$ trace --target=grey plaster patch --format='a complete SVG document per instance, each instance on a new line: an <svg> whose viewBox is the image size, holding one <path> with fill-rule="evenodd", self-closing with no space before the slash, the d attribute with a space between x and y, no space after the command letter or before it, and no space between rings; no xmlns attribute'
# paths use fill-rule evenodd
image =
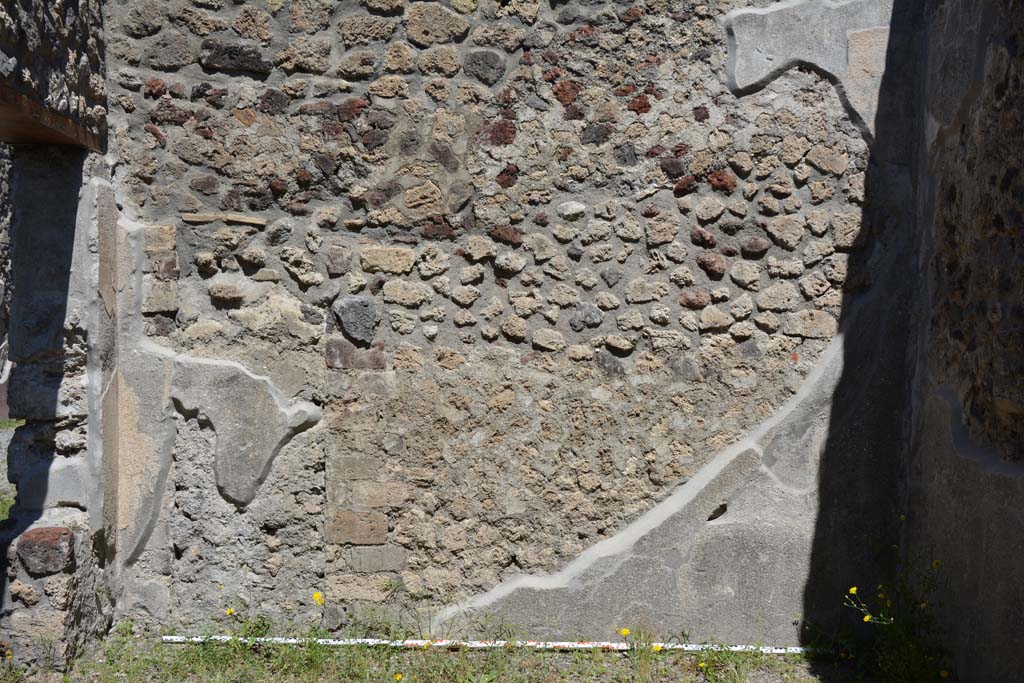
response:
<svg viewBox="0 0 1024 683"><path fill-rule="evenodd" d="M267 475L273 460L285 444L296 434L314 425L322 416L320 409L307 402L297 402L291 405L281 399L276 389L267 378L254 375L238 364L225 361L212 361L179 355L174 358L174 375L171 394L179 411L184 414L199 411L217 434L215 467L218 490L224 498L241 508L250 503Z"/></svg>
<svg viewBox="0 0 1024 683"><path fill-rule="evenodd" d="M728 40L727 84L738 95L757 91L786 71L797 66L809 67L824 75L837 86L841 98L856 118L872 132L882 72L877 63L879 59L884 70L887 29L892 11L892 0L854 0L847 2L792 0L761 8L736 10L727 15L723 23Z"/></svg>

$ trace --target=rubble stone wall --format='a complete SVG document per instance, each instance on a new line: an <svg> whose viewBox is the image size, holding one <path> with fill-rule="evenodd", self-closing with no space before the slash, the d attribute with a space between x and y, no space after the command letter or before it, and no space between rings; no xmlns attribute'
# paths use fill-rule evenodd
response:
<svg viewBox="0 0 1024 683"><path fill-rule="evenodd" d="M98 145L105 129L105 74L103 69L104 43L102 12L102 0L64 0L60 2L26 2L19 0L3 0L0 4L0 80L4 87L41 105L41 112L65 119L87 131L78 141L93 147ZM5 93L4 106L10 104Z"/></svg>
<svg viewBox="0 0 1024 683"><path fill-rule="evenodd" d="M153 449L167 480L118 513L122 559L130 555L119 610L185 626L222 614L228 595L254 610L287 618L320 618L310 595L320 588L335 607L393 601L396 584L438 602L462 599L518 573L555 570L648 509L792 396L835 332L844 293L869 286L868 268L849 265L866 254L873 227L860 225L868 147L827 79L797 69L743 99L727 89L724 15L745 3L647 3L429 2L292 0L262 3L109 2L106 7L111 141L119 203L140 232L140 347L168 374L168 440ZM256 381L230 363L267 382L257 392L307 417L281 417L281 431L265 436L231 386ZM207 361L227 372L213 387L200 370ZM249 446L258 437L269 444L257 459Z"/></svg>
<svg viewBox="0 0 1024 683"><path fill-rule="evenodd" d="M1024 594L1014 578L1024 572L1024 536L1020 511L1024 493L1022 438L1022 349L1020 335L1024 297L1020 276L1024 189L1024 6L1018 1L989 3L951 2L929 8L926 28L928 64L924 89L930 125L922 177L922 216L930 273L922 319L917 426L909 473L909 524L904 545L911 561L935 559L941 563L939 622L946 642L959 662L957 676L964 681L1014 681L1024 672L1024 655L1014 634Z"/></svg>

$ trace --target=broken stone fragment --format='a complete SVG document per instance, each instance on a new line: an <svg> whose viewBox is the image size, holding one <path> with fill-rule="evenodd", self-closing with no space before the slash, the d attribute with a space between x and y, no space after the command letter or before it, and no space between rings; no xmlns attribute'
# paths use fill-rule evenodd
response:
<svg viewBox="0 0 1024 683"><path fill-rule="evenodd" d="M532 339L533 346L539 350L548 351L560 351L564 349L566 345L564 338L558 331L544 328L536 330L533 334Z"/></svg>
<svg viewBox="0 0 1024 683"><path fill-rule="evenodd" d="M740 246L741 253L744 258L753 260L760 259L768 251L771 246L771 242L765 238L757 236L748 238Z"/></svg>
<svg viewBox="0 0 1024 683"><path fill-rule="evenodd" d="M723 214L725 207L723 203L715 197L710 196L702 198L697 207L695 214L698 220L703 224L711 223L717 220Z"/></svg>
<svg viewBox="0 0 1024 683"><path fill-rule="evenodd" d="M803 310L798 312L786 314L782 324L782 331L784 335L815 339L828 339L834 337L838 330L838 322L832 315L825 311L817 310Z"/></svg>
<svg viewBox="0 0 1024 683"><path fill-rule="evenodd" d="M527 326L526 322L523 318L516 316L512 316L505 319L501 322L500 329L503 335L511 341L520 342L525 339L527 331Z"/></svg>
<svg viewBox="0 0 1024 683"><path fill-rule="evenodd" d="M722 255L711 252L704 252L697 257L697 263L712 280L719 280L724 276L727 268L727 263L725 259Z"/></svg>
<svg viewBox="0 0 1024 683"><path fill-rule="evenodd" d="M489 50L472 51L466 56L463 66L465 72L485 84L491 86L498 82L504 74L505 68L505 59L497 53Z"/></svg>
<svg viewBox="0 0 1024 683"><path fill-rule="evenodd" d="M458 286L452 290L451 297L452 301L460 306L467 307L472 306L475 302L482 294L479 289L471 285Z"/></svg>
<svg viewBox="0 0 1024 683"><path fill-rule="evenodd" d="M712 305L703 309L699 316L699 327L700 331L719 331L727 329L734 322L733 317L716 306Z"/></svg>
<svg viewBox="0 0 1024 683"><path fill-rule="evenodd" d="M321 74L326 72L329 64L331 45L326 39L299 38L284 49L276 53L275 58L277 65L287 73L301 72Z"/></svg>
<svg viewBox="0 0 1024 683"><path fill-rule="evenodd" d="M469 237L465 250L467 257L470 261L476 262L492 258L496 255L497 251L495 243L491 240L485 237L474 235Z"/></svg>
<svg viewBox="0 0 1024 683"><path fill-rule="evenodd" d="M587 302L576 303L574 312L569 321L570 328L577 333L582 332L584 328L595 328L600 326L604 318L604 314L596 304Z"/></svg>
<svg viewBox="0 0 1024 683"><path fill-rule="evenodd" d="M802 299L796 287L792 283L786 282L780 282L767 288L758 295L757 300L757 305L760 310L764 310L776 312L787 311L793 310L799 303Z"/></svg>
<svg viewBox="0 0 1024 683"><path fill-rule="evenodd" d="M377 327L381 320L381 315L373 298L366 296L342 296L337 299L332 306L332 310L344 334L354 341L367 345L372 342Z"/></svg>
<svg viewBox="0 0 1024 683"><path fill-rule="evenodd" d="M792 215L788 216L778 216L768 221L766 231L773 241L779 246L790 251L794 250L799 243L804 233L805 219L802 215Z"/></svg>
<svg viewBox="0 0 1024 683"><path fill-rule="evenodd" d="M355 45L366 44L387 40L394 32L398 24L394 20L366 15L348 16L339 23L337 29L345 45L351 47Z"/></svg>
<svg viewBox="0 0 1024 683"><path fill-rule="evenodd" d="M363 270L368 273L375 273L406 274L412 271L415 261L415 255L412 249L397 247L374 246L365 248L360 252L360 262Z"/></svg>
<svg viewBox="0 0 1024 683"><path fill-rule="evenodd" d="M429 286L421 283L402 280L391 280L384 284L382 291L384 302L397 304L409 308L417 308L431 299L433 291Z"/></svg>
<svg viewBox="0 0 1024 683"><path fill-rule="evenodd" d="M73 570L75 561L74 552L74 533L66 527L42 527L28 530L18 539L17 554L28 573L36 578Z"/></svg>
<svg viewBox="0 0 1024 683"><path fill-rule="evenodd" d="M556 210L557 214L564 220L573 221L580 219L585 215L587 209L586 205L576 201L568 201L559 205Z"/></svg>
<svg viewBox="0 0 1024 683"><path fill-rule="evenodd" d="M429 2L417 2L406 12L405 19L407 39L416 46L423 48L429 47L436 43L447 43L460 41L465 38L469 30L469 23L463 18L447 9L439 3Z"/></svg>
<svg viewBox="0 0 1024 683"><path fill-rule="evenodd" d="M244 301L244 294L237 284L226 282L212 282L209 287L209 293L211 301L217 306L226 307L237 307Z"/></svg>
<svg viewBox="0 0 1024 683"><path fill-rule="evenodd" d="M621 335L610 335L605 338L605 344L608 349L617 354L624 355L631 353L636 347L636 340L632 337Z"/></svg>
<svg viewBox="0 0 1024 683"><path fill-rule="evenodd" d="M267 75L273 70L273 64L268 60L264 59L259 49L253 46L226 43L218 39L210 38L202 43L199 63L205 70L233 73L248 73L258 75Z"/></svg>
<svg viewBox="0 0 1024 683"><path fill-rule="evenodd" d="M509 277L521 272L526 267L526 259L519 254L512 252L504 252L496 257L494 261L495 270L502 276Z"/></svg>

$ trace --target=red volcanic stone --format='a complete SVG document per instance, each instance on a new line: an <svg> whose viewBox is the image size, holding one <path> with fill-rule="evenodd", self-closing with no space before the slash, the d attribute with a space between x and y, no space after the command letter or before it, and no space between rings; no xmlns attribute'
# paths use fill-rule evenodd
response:
<svg viewBox="0 0 1024 683"><path fill-rule="evenodd" d="M723 169L714 171L708 174L708 180L712 188L717 191L727 194L731 194L736 188L738 182L736 176L729 171Z"/></svg>
<svg viewBox="0 0 1024 683"><path fill-rule="evenodd" d="M683 177L678 180L673 187L673 192L676 197L682 197L696 191L698 186L696 177L691 174Z"/></svg>
<svg viewBox="0 0 1024 683"><path fill-rule="evenodd" d="M488 138L491 144L496 145L508 145L513 143L516 135L516 127L513 122L505 119L499 119L491 124L488 128Z"/></svg>
<svg viewBox="0 0 1024 683"><path fill-rule="evenodd" d="M755 236L748 239L741 244L741 252L744 258L751 259L759 259L766 254L771 246L771 242L765 237Z"/></svg>
<svg viewBox="0 0 1024 683"><path fill-rule="evenodd" d="M585 110L577 104L572 104L565 108L563 117L565 121L576 120L581 120L585 118Z"/></svg>
<svg viewBox="0 0 1024 683"><path fill-rule="evenodd" d="M543 227L548 225L550 221L549 217L546 213L542 211L538 211L533 217L533 222L539 226Z"/></svg>
<svg viewBox="0 0 1024 683"><path fill-rule="evenodd" d="M681 294L679 298L679 303L683 306L690 309L702 309L711 304L711 295L705 290L699 289L686 291Z"/></svg>
<svg viewBox="0 0 1024 683"><path fill-rule="evenodd" d="M630 25L640 20L643 13L639 7L631 7L620 15L619 19L623 23Z"/></svg>
<svg viewBox="0 0 1024 683"><path fill-rule="evenodd" d="M280 178L275 178L270 181L269 186L270 191L277 197L286 193L288 189L288 185L286 181Z"/></svg>
<svg viewBox="0 0 1024 683"><path fill-rule="evenodd" d="M28 530L18 539L17 554L28 573L34 577L47 576L74 569L74 536L71 530L65 527L42 527Z"/></svg>
<svg viewBox="0 0 1024 683"><path fill-rule="evenodd" d="M580 86L573 82L566 80L562 80L555 85L553 90L556 97L563 106L568 106L574 102L580 94L581 90Z"/></svg>
<svg viewBox="0 0 1024 683"><path fill-rule="evenodd" d="M717 241L714 235L709 231L701 227L696 227L691 230L690 236L691 242L696 245L707 248L712 248L716 246Z"/></svg>
<svg viewBox="0 0 1024 683"><path fill-rule="evenodd" d="M257 106L257 110L265 113L276 114L282 113L287 108L291 101L287 94L279 90L271 88L265 91L261 97Z"/></svg>
<svg viewBox="0 0 1024 683"><path fill-rule="evenodd" d="M523 234L521 230L512 226L501 226L493 228L489 233L489 237L495 241L507 244L511 246L518 246L522 244L523 238Z"/></svg>
<svg viewBox="0 0 1024 683"><path fill-rule="evenodd" d="M708 120L709 116L710 116L708 108L704 106L698 106L693 108L693 114L696 121L701 122Z"/></svg>
<svg viewBox="0 0 1024 683"><path fill-rule="evenodd" d="M697 265L712 279L717 280L722 278L725 274L727 265L724 256L710 252L705 252L696 257Z"/></svg>
<svg viewBox="0 0 1024 683"><path fill-rule="evenodd" d="M151 77L144 83L143 93L144 97L149 97L155 99L157 99L167 92L166 82L159 78Z"/></svg>
<svg viewBox="0 0 1024 683"><path fill-rule="evenodd" d="M555 67L545 70L542 74L542 79L546 82L552 82L556 80L562 76L564 72L561 68Z"/></svg>
<svg viewBox="0 0 1024 683"><path fill-rule="evenodd" d="M627 107L629 110L640 114L649 112L651 109L650 103L646 95L639 95L630 101Z"/></svg>
<svg viewBox="0 0 1024 683"><path fill-rule="evenodd" d="M161 123L182 125L194 116L192 112L186 109L176 106L168 100L161 100L157 104L150 112L149 116L151 121L155 123Z"/></svg>
<svg viewBox="0 0 1024 683"><path fill-rule="evenodd" d="M646 218L652 218L660 214L660 210L656 206L652 205L647 205L641 210L641 215Z"/></svg>
<svg viewBox="0 0 1024 683"><path fill-rule="evenodd" d="M452 227L444 216L437 215L431 217L421 225L420 230L421 236L426 239L441 240L450 240L454 239L455 233Z"/></svg>
<svg viewBox="0 0 1024 683"><path fill-rule="evenodd" d="M160 147L165 147L166 143L166 137L158 127L152 124L146 124L143 129L152 136L156 140Z"/></svg>
<svg viewBox="0 0 1024 683"><path fill-rule="evenodd" d="M337 108L337 116L340 121L349 121L354 119L359 116L362 112L370 103L366 99L353 97L345 100Z"/></svg>
<svg viewBox="0 0 1024 683"><path fill-rule="evenodd" d="M509 163L497 177L496 181L502 188L509 188L515 185L517 181L519 173L519 168L514 164Z"/></svg>
<svg viewBox="0 0 1024 683"><path fill-rule="evenodd" d="M685 173L686 167L685 163L681 160L675 157L663 157L660 161L660 168L668 177L673 179L681 177Z"/></svg>
<svg viewBox="0 0 1024 683"><path fill-rule="evenodd" d="M645 154L645 158L654 158L659 156L663 154L666 150L662 145L656 145L649 149Z"/></svg>
<svg viewBox="0 0 1024 683"><path fill-rule="evenodd" d="M313 176L311 172L305 169L300 169L295 173L296 180L300 186L304 187L310 185L313 179Z"/></svg>

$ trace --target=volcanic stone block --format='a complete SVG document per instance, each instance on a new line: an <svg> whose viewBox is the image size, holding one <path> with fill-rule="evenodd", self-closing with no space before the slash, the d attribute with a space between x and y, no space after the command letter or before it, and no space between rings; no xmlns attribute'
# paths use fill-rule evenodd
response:
<svg viewBox="0 0 1024 683"><path fill-rule="evenodd" d="M382 319L373 298L365 296L344 296L337 299L333 305L332 309L344 333L352 340L367 345L372 341L377 327Z"/></svg>
<svg viewBox="0 0 1024 683"><path fill-rule="evenodd" d="M74 569L74 536L71 530L65 527L42 527L27 531L20 537L17 547L17 554L28 573L34 577L47 576Z"/></svg>
<svg viewBox="0 0 1024 683"><path fill-rule="evenodd" d="M387 541L388 525L387 517L382 512L362 512L350 510L336 510L330 512L326 525L325 532L328 542L335 543L346 543L354 545L382 545Z"/></svg>
<svg viewBox="0 0 1024 683"><path fill-rule="evenodd" d="M504 75L505 67L504 59L498 53L487 50L473 51L467 56L464 62L464 69L466 73L476 78L487 85L494 85Z"/></svg>
<svg viewBox="0 0 1024 683"><path fill-rule="evenodd" d="M245 73L260 75L267 75L272 71L273 65L270 61L265 59L258 48L248 45L229 44L216 39L207 39L202 44L202 49L199 60L200 65L207 70L214 71Z"/></svg>

